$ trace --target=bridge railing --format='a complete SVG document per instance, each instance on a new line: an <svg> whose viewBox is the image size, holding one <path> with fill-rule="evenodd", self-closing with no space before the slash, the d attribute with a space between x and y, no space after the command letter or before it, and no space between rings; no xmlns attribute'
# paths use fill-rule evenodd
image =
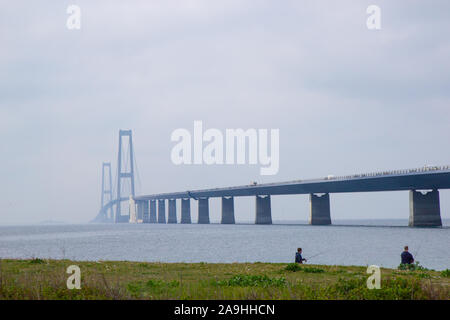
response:
<svg viewBox="0 0 450 320"><path fill-rule="evenodd" d="M450 170L450 164L445 166L426 166L417 168L405 169L396 170L388 171L374 172L358 174L351 175L337 176L330 175L322 179L324 180L346 180L355 178L374 177L393 175L397 175L415 173L434 171L445 171Z"/></svg>

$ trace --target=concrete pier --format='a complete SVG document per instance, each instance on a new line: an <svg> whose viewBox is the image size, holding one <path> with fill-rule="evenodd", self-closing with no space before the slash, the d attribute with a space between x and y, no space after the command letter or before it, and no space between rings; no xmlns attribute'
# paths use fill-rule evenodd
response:
<svg viewBox="0 0 450 320"><path fill-rule="evenodd" d="M176 206L176 199L169 199L168 202L168 223L177 223Z"/></svg>
<svg viewBox="0 0 450 320"><path fill-rule="evenodd" d="M331 225L330 205L330 201L329 192L320 196L315 194L310 194L310 209L309 224L314 225Z"/></svg>
<svg viewBox="0 0 450 320"><path fill-rule="evenodd" d="M165 206L165 200L158 200L158 223L166 223Z"/></svg>
<svg viewBox="0 0 450 320"><path fill-rule="evenodd" d="M209 198L199 198L198 201L198 224L208 224L210 223L209 214Z"/></svg>
<svg viewBox="0 0 450 320"><path fill-rule="evenodd" d="M256 198L256 209L255 224L272 224L271 209L271 204L270 195L262 196L257 195Z"/></svg>
<svg viewBox="0 0 450 320"><path fill-rule="evenodd" d="M144 223L149 223L149 201L142 201L143 209L142 208L143 212L142 221Z"/></svg>
<svg viewBox="0 0 450 320"><path fill-rule="evenodd" d="M149 223L157 223L156 205L156 200L150 200L149 207L149 214L150 212L149 219Z"/></svg>
<svg viewBox="0 0 450 320"><path fill-rule="evenodd" d="M222 197L222 214L221 223L224 224L235 224L234 207L234 198L232 197Z"/></svg>
<svg viewBox="0 0 450 320"><path fill-rule="evenodd" d="M141 209L143 208L137 204L140 201L135 201L132 196L131 197L130 195L128 205L129 203L129 223L137 223L138 210Z"/></svg>
<svg viewBox="0 0 450 320"><path fill-rule="evenodd" d="M144 203L144 201L136 201L137 210L136 215L136 222L140 220L143 220Z"/></svg>
<svg viewBox="0 0 450 320"><path fill-rule="evenodd" d="M425 194L419 191L414 190L410 190L410 208L409 227L438 227L442 226L440 211L440 207L439 190L434 190L430 191Z"/></svg>
<svg viewBox="0 0 450 320"><path fill-rule="evenodd" d="M190 204L190 199L181 199L181 223L184 224L189 224L191 223Z"/></svg>

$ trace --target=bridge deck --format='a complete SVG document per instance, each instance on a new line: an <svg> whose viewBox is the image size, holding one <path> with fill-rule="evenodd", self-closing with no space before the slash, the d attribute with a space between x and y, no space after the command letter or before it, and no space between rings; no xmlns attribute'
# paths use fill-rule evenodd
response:
<svg viewBox="0 0 450 320"><path fill-rule="evenodd" d="M296 194L329 193L364 192L385 191L417 190L434 189L450 189L450 166L434 169L412 169L383 173L372 173L347 176L305 180L298 180L286 182L261 184L257 185L247 185L221 188L197 190L169 193L136 196L135 200L178 199L185 198L253 196L258 195L283 195Z"/></svg>

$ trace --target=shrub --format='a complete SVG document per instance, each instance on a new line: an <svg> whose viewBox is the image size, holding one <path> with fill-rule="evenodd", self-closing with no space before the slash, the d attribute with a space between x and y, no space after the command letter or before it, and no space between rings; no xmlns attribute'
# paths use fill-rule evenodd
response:
<svg viewBox="0 0 450 320"><path fill-rule="evenodd" d="M45 263L44 260L38 258L34 258L28 262L31 264L40 264Z"/></svg>
<svg viewBox="0 0 450 320"><path fill-rule="evenodd" d="M332 298L357 299L359 300L364 299L390 299L388 300L397 299L421 299L425 298L426 294L421 288L419 280L413 281L406 279L399 278L395 279L387 279L382 282L380 289L367 289L366 279L362 278L360 279L339 279L336 284L329 289L334 297Z"/></svg>
<svg viewBox="0 0 450 320"><path fill-rule="evenodd" d="M285 270L294 272L299 271L305 272L308 273L323 273L326 271L324 270L319 268L302 266L300 264L296 263L289 263L285 268Z"/></svg>
<svg viewBox="0 0 450 320"><path fill-rule="evenodd" d="M324 270L319 268L311 267L304 267L302 268L301 268L303 272L310 273L323 273L326 271Z"/></svg>
<svg viewBox="0 0 450 320"><path fill-rule="evenodd" d="M417 276L420 278L429 279L432 277L428 274L426 273L419 273Z"/></svg>
<svg viewBox="0 0 450 320"><path fill-rule="evenodd" d="M302 270L301 269L301 268L299 264L297 263L289 263L285 268L285 270L294 272Z"/></svg>
<svg viewBox="0 0 450 320"><path fill-rule="evenodd" d="M444 270L441 272L441 276L446 277L450 277L450 269L445 269L447 270Z"/></svg>
<svg viewBox="0 0 450 320"><path fill-rule="evenodd" d="M422 271L429 271L428 269L420 265L419 261L416 262L412 264L400 264L398 267L399 270L406 270L417 271L415 270Z"/></svg>
<svg viewBox="0 0 450 320"><path fill-rule="evenodd" d="M152 266L148 263L140 263L139 262L138 267L146 269L150 269L151 267Z"/></svg>

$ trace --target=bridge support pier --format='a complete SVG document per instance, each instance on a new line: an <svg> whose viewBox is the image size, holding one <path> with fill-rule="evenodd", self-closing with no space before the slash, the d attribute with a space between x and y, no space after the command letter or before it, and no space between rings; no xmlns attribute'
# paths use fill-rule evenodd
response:
<svg viewBox="0 0 450 320"><path fill-rule="evenodd" d="M149 213L150 211L149 219L149 223L157 223L156 206L156 200L150 200L149 207Z"/></svg>
<svg viewBox="0 0 450 320"><path fill-rule="evenodd" d="M321 196L314 194L310 194L310 211L309 224L314 225L331 225L330 204L330 200L329 193L326 193Z"/></svg>
<svg viewBox="0 0 450 320"><path fill-rule="evenodd" d="M210 223L209 214L209 198L199 198L198 201L198 224L208 224Z"/></svg>
<svg viewBox="0 0 450 320"><path fill-rule="evenodd" d="M136 211L136 215L135 217L136 221L134 222L137 222L137 220L142 219L143 215L143 201L135 201ZM131 213L131 210L130 211Z"/></svg>
<svg viewBox="0 0 450 320"><path fill-rule="evenodd" d="M145 200L147 201L142 201L143 209L143 213L142 222L145 223L149 223L149 201Z"/></svg>
<svg viewBox="0 0 450 320"><path fill-rule="evenodd" d="M255 224L272 224L271 209L271 204L270 195L262 196L257 195L256 198L256 211Z"/></svg>
<svg viewBox="0 0 450 320"><path fill-rule="evenodd" d="M163 198L162 200L158 200L158 223L166 223L165 208L165 201Z"/></svg>
<svg viewBox="0 0 450 320"><path fill-rule="evenodd" d="M177 223L176 206L176 199L169 199L168 202L168 223Z"/></svg>
<svg viewBox="0 0 450 320"><path fill-rule="evenodd" d="M409 227L438 227L442 226L440 210L439 190L434 190L430 191L425 194L419 191L414 190L410 190L410 206Z"/></svg>
<svg viewBox="0 0 450 320"><path fill-rule="evenodd" d="M147 204L147 211L148 209L148 202L146 201L138 200L140 201L136 201L137 210L136 221L137 223L140 219L143 223L144 222L144 218L145 204Z"/></svg>
<svg viewBox="0 0 450 320"><path fill-rule="evenodd" d="M235 224L234 207L234 198L232 197L222 197L222 213L221 224Z"/></svg>
<svg viewBox="0 0 450 320"><path fill-rule="evenodd" d="M189 224L191 223L190 204L190 198L188 199L181 199L181 223L184 224Z"/></svg>

